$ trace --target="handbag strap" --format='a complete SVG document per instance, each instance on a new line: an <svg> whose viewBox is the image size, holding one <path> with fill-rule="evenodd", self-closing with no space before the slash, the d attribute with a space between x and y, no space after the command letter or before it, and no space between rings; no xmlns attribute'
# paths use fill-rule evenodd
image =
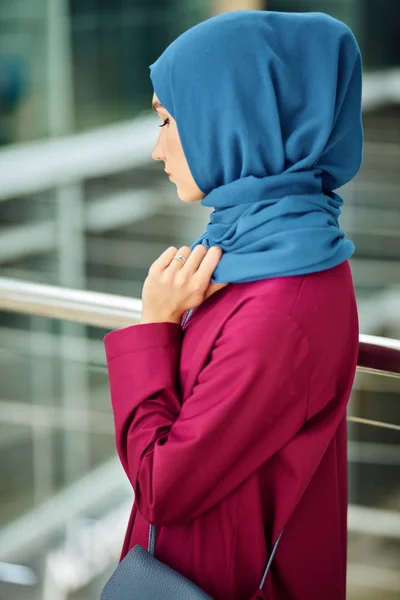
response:
<svg viewBox="0 0 400 600"><path fill-rule="evenodd" d="M273 558L275 554L279 542L283 532L283 530L278 537L274 545L270 556L268 561L261 581L258 589L261 590L264 586L267 575L272 563ZM153 557L155 554L156 527L150 524L148 543L148 551Z"/></svg>
<svg viewBox="0 0 400 600"><path fill-rule="evenodd" d="M282 530L277 539L274 545L270 556L268 561L261 581L258 589L262 590L263 586L264 586L267 575L272 563L273 558L275 554L279 542L283 532L283 530Z"/></svg>
<svg viewBox="0 0 400 600"><path fill-rule="evenodd" d="M155 545L156 531L156 527L152 525L150 525L149 535L148 542L148 551L153 557L155 554Z"/></svg>

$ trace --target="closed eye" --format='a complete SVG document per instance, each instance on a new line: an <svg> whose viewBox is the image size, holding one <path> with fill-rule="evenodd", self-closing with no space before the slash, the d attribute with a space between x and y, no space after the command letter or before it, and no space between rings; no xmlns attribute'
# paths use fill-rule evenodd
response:
<svg viewBox="0 0 400 600"><path fill-rule="evenodd" d="M159 125L159 127L163 127L168 124L169 124L170 121L169 118L166 118L163 123L164 124Z"/></svg>

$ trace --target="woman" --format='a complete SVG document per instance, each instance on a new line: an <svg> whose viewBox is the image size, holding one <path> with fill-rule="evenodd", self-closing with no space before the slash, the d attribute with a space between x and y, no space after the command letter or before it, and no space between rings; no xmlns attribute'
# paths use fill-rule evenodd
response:
<svg viewBox="0 0 400 600"><path fill-rule="evenodd" d="M276 600L342 600L346 592L346 520L347 502L346 407L354 378L358 352L358 318L349 260L355 248L337 224L343 200L334 191L356 176L362 157L361 92L361 58L355 38L345 24L319 13L295 14L239 10L210 19L183 33L151 67L155 107L163 123L152 157L163 162L182 201L214 207L207 230L191 247L169 248L152 264L143 288L143 316L140 324L107 334L105 343L119 457L136 494L121 558L137 543L146 548L150 523L157 526L156 557L200 586L215 600L245 600L265 597ZM283 530L263 592L257 590L272 547Z"/></svg>

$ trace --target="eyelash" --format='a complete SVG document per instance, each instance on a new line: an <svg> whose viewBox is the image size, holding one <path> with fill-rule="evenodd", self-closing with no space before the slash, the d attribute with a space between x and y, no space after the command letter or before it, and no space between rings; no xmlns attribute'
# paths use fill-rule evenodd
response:
<svg viewBox="0 0 400 600"><path fill-rule="evenodd" d="M166 118L161 126L160 124L159 127L163 127L168 124L169 124L170 120L169 122L169 118Z"/></svg>

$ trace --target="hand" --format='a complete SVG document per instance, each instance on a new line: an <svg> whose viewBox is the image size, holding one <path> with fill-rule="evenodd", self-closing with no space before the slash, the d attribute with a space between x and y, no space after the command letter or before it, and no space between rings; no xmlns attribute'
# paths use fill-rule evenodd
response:
<svg viewBox="0 0 400 600"><path fill-rule="evenodd" d="M186 259L185 264L174 258L178 252L177 247L170 247L151 265L148 275L144 283L142 293L142 317L140 323L159 322L169 321L180 324L183 313L191 308L195 308L216 291L228 285L228 283L216 284L209 281L223 253L219 247L212 247L208 250L199 243L192 252L189 247L183 247L178 250Z"/></svg>

